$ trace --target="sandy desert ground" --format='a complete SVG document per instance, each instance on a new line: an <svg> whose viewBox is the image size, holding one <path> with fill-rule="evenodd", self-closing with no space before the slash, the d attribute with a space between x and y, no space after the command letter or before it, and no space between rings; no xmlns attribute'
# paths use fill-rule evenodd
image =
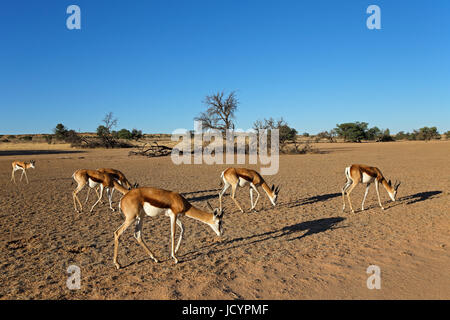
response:
<svg viewBox="0 0 450 320"><path fill-rule="evenodd" d="M180 262L175 265L169 254L169 219L164 216L144 219L143 238L161 262L153 263L133 238L133 227L124 232L119 250L119 258L124 268L117 271L112 263L114 230L121 225L123 218L103 204L93 212L76 213L73 209L71 175L78 168L112 167L122 170L132 182L137 181L142 186L155 186L180 192L196 206L207 209L206 200L218 206L219 174L227 165L173 165L170 157L158 158L127 157L128 150L97 150L93 151L51 150L44 153L15 150L0 151L0 299L450 299L450 256L449 173L450 141L346 144L319 144L321 154L280 156L280 169L277 175L265 177L269 183L282 184L278 205L274 208L263 193L256 213L239 213L228 196L224 197L224 236L219 239L208 226L184 216L185 236L178 254ZM380 192L385 211L378 207L375 190L372 185L366 203L366 211L359 211L364 189L361 185L352 194L354 208L359 208L356 213L342 212L341 188L345 182L344 167L352 163L363 163L379 167L387 178L401 180L397 202L391 202L383 188ZM30 183L10 183L11 161L35 159L37 169L28 171ZM66 285L68 265L78 265L81 270L81 290L69 290ZM369 290L366 285L368 265L378 265L381 270L381 290ZM238 190L238 200L249 210L249 193L246 187ZM119 197L116 192L114 199L117 207ZM86 188L80 198L84 198Z"/></svg>

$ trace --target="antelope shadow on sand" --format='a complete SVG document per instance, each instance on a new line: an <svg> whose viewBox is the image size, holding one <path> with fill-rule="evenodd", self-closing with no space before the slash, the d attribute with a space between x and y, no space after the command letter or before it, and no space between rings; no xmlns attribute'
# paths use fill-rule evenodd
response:
<svg viewBox="0 0 450 320"><path fill-rule="evenodd" d="M313 196L306 198L300 199L286 203L280 203L280 205L285 206L289 208L297 207L299 206L311 204L319 202L321 202L338 197L342 195L341 193L332 193L328 194L325 194Z"/></svg>
<svg viewBox="0 0 450 320"><path fill-rule="evenodd" d="M398 200L402 201L406 201L406 204L412 204L430 199L437 198L436 196L443 193L441 192L443 191L428 191L426 192L421 192L411 195L403 197Z"/></svg>
<svg viewBox="0 0 450 320"><path fill-rule="evenodd" d="M182 257L184 258L179 262L188 262L202 256L230 250L245 246L249 246L257 243L280 238L281 239L286 238L285 241L291 241L301 239L308 236L319 233L340 228L344 228L347 226L336 226L346 218L341 217L333 217L331 218L326 218L303 222L284 227L279 230L267 232L246 237L241 237L220 242L216 242L198 249L198 251L185 253ZM203 251L209 249L207 253Z"/></svg>
<svg viewBox="0 0 450 320"><path fill-rule="evenodd" d="M209 192L218 192L222 189L219 188L215 188L217 189L200 190L198 191L186 192L180 193L184 196L192 194L202 193Z"/></svg>
<svg viewBox="0 0 450 320"><path fill-rule="evenodd" d="M442 194L442 191L431 191L427 192L421 192L411 195L398 198L396 202L389 200L381 201L386 210L388 210L404 203L408 205L423 201L430 199L437 198L439 194ZM372 209L376 209L375 210L380 208L378 204L374 203L365 206L365 212ZM355 208L355 213L361 212L361 208Z"/></svg>
<svg viewBox="0 0 450 320"><path fill-rule="evenodd" d="M196 202L208 200L214 198L218 198L218 191L222 189L210 189L212 190L208 190L192 192L183 193L180 195L182 195L190 202ZM186 197L186 195L202 193L204 192L214 192L213 194L201 195L203 196L189 197L191 198Z"/></svg>
<svg viewBox="0 0 450 320"><path fill-rule="evenodd" d="M293 235L294 237L284 240L289 241L297 240L311 235L331 230L348 227L346 226L336 226L346 218L341 217L332 217L303 222L284 227L279 230L267 232L246 237L242 237L229 240L214 242L199 248L193 251L182 254L178 253L179 260L178 264L180 264L194 260L202 256L232 250L241 247L249 246L253 244L280 238L285 238ZM140 264L148 260L152 263L151 258L145 255L143 258L123 266L122 268L126 268L131 266ZM160 263L169 262L173 259L167 253L166 257L162 251L162 256L158 256ZM307 232L300 234L298 234L306 230Z"/></svg>

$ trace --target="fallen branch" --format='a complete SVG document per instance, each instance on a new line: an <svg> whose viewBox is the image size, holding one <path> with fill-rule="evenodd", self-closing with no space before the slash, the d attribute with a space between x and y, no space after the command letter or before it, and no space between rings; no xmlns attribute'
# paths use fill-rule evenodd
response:
<svg viewBox="0 0 450 320"><path fill-rule="evenodd" d="M146 143L140 147L139 147L138 151L130 151L128 155L129 156L137 155L149 157L157 157L166 156L171 154L173 148L162 145L160 145L155 141L151 146L146 148L147 143Z"/></svg>

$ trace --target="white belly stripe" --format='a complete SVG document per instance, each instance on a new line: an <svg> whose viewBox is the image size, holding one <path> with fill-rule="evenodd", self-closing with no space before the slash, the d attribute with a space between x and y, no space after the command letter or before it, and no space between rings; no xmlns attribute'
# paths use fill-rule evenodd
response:
<svg viewBox="0 0 450 320"><path fill-rule="evenodd" d="M248 181L242 178L239 178L239 185L240 187L244 187L248 182Z"/></svg>
<svg viewBox="0 0 450 320"><path fill-rule="evenodd" d="M91 188L95 188L99 183L95 182L89 178L88 180L89 184L90 189Z"/></svg>
<svg viewBox="0 0 450 320"><path fill-rule="evenodd" d="M145 212L148 216L154 217L166 211L168 209L163 208L159 208L151 205L150 203L146 202L144 202L143 208Z"/></svg>
<svg viewBox="0 0 450 320"><path fill-rule="evenodd" d="M363 172L362 177L362 183L368 183L373 181L374 177L372 177L369 175Z"/></svg>

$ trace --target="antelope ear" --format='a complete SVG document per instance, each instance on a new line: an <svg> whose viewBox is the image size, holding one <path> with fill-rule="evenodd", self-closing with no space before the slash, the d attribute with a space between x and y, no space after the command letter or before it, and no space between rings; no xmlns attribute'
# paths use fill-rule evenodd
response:
<svg viewBox="0 0 450 320"><path fill-rule="evenodd" d="M221 218L223 214L223 211L218 208L216 208L213 213L215 214L213 215L219 218Z"/></svg>
<svg viewBox="0 0 450 320"><path fill-rule="evenodd" d="M272 184L271 191L274 191L274 185L273 186Z"/></svg>
<svg viewBox="0 0 450 320"><path fill-rule="evenodd" d="M389 180L388 183L391 187L391 180Z"/></svg>

